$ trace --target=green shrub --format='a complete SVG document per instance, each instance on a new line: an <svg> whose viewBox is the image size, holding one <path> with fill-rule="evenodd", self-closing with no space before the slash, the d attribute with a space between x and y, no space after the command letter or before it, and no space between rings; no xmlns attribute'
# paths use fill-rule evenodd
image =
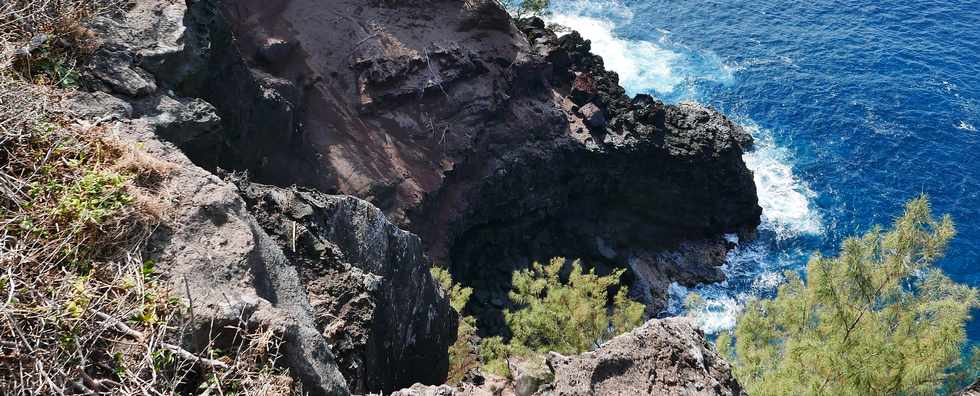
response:
<svg viewBox="0 0 980 396"><path fill-rule="evenodd" d="M503 0L502 3L516 18L521 18L546 15L548 11L547 10L550 5L550 0Z"/></svg>
<svg viewBox="0 0 980 396"><path fill-rule="evenodd" d="M810 260L805 281L792 271L786 274L788 281L780 287L776 299L751 301L740 315L734 335L722 334L718 339L719 351L734 363L736 378L754 395L810 394L819 395L933 395L949 378L949 370L959 364L970 310L978 306L978 290L953 282L933 265L943 255L955 231L951 218L933 219L926 197L921 197L907 203L904 213L887 232L877 227L862 237L846 239L838 257L830 258L817 255Z"/></svg>
<svg viewBox="0 0 980 396"><path fill-rule="evenodd" d="M579 260L574 261L567 282L562 281L560 273L565 264L565 258L554 258L546 265L535 262L530 269L517 272L513 276L513 289L509 295L511 300L520 305L521 309L505 312L506 321L513 335L511 343L539 352L553 351L565 354L581 353L592 349L615 335L631 330L642 322L644 306L627 298L628 288L621 287L613 300L612 310L608 309L608 289L617 285L624 270L620 269L607 276L599 276L592 270L584 272Z"/></svg>
<svg viewBox="0 0 980 396"><path fill-rule="evenodd" d="M515 311L505 311L505 319L513 335L509 343L499 336L483 338L477 349L471 341L476 333L475 319L469 315L461 319L456 343L450 347L450 383L458 382L469 369L479 366L485 372L505 377L510 377L508 362L511 357L533 358L538 354L553 351L566 354L581 353L592 349L610 338L627 331L642 323L644 306L627 298L628 288L620 287L609 308L609 289L617 285L624 270L617 270L606 276L595 275L594 269L584 273L580 261L573 262L566 282L560 275L566 262L565 258L554 258L546 265L535 262L530 269L515 272L513 276L513 288L509 295L512 301L523 307ZM462 312L473 291L454 283L448 272L439 268L432 268L432 275L449 295L452 307Z"/></svg>
<svg viewBox="0 0 980 396"><path fill-rule="evenodd" d="M449 356L450 362L447 383L454 384L462 381L467 371L473 368L479 367L478 352L472 341L476 334L476 319L471 316L463 316L462 314L473 292L472 288L463 287L453 281L451 275L447 270L437 267L432 267L430 271L433 277L448 295L450 300L450 305L460 314L460 318L457 331L457 340L449 347Z"/></svg>

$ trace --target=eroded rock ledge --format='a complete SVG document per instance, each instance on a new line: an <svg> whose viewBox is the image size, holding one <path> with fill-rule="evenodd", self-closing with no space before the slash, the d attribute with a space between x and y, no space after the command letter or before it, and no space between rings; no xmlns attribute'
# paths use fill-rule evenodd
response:
<svg viewBox="0 0 980 396"><path fill-rule="evenodd" d="M312 394L395 390L416 381L439 383L445 375L446 347L454 337L456 317L428 274L430 259L449 266L460 281L478 288L473 303L484 331L501 332L500 317L513 268L534 260L562 254L614 265L630 264L654 305L670 280L690 284L721 279L717 267L726 250L723 233L752 234L761 214L751 176L740 156L752 138L721 114L693 104L667 105L648 96L626 97L616 78L576 32L559 38L538 20L522 20L520 27L492 0L425 0L386 2L361 0L189 1L139 0L120 18L96 20L90 27L103 42L85 73L88 92L71 99L70 110L100 122L117 119L117 137L175 165L178 170L163 183L173 194L174 218L158 233L148 252L169 274L176 290L185 288L200 320L184 343L200 347L220 324L245 319L254 326L282 326L287 340L286 363ZM263 185L220 179L221 168L245 172Z"/></svg>
<svg viewBox="0 0 980 396"><path fill-rule="evenodd" d="M590 53L590 43L574 32L559 38L538 20L521 21L519 28L493 0L426 0L386 2L359 0L320 1L310 0L242 1L198 0L183 11L183 29L173 32L177 49L165 57L155 52L145 66L156 78L156 84L215 106L222 127L208 134L174 130L165 135L203 167L247 170L254 180L278 186L301 185L325 192L360 196L382 209L394 223L419 235L429 257L452 270L456 278L478 290L473 305L484 331L499 332L511 271L533 260L562 255L585 258L590 262L622 266L629 262L648 302L655 307L663 301L665 287L673 280L689 285L724 278L717 268L728 248L721 235L732 232L750 237L761 217L753 180L741 157L752 137L716 111L693 104L667 105L648 96L626 97L615 73L604 69L601 58ZM662 252L679 250L684 254L663 256ZM121 93L140 93L126 87Z"/></svg>

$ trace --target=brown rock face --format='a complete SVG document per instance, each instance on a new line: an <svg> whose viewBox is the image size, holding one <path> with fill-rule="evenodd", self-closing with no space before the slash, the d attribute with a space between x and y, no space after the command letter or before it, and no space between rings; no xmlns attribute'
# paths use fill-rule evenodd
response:
<svg viewBox="0 0 980 396"><path fill-rule="evenodd" d="M648 97L626 98L615 74L604 70L601 59L589 53L589 43L574 33L559 39L538 20L525 21L521 32L494 2L486 0L385 2L292 0L223 2L213 0L194 3L190 20L201 21L184 34L208 67L209 78L171 73L170 83L215 105L222 116L226 132L182 144L199 164L248 170L256 180L277 185L301 184L326 192L352 194L372 201L397 223L419 234L433 260L450 266L458 279L478 289L474 308L481 313L481 327L495 332L501 318L492 301L504 299L513 265L557 254L623 263L638 255L674 248L686 240L718 239L721 233L753 231L760 213L751 176L740 157L751 137L715 111L693 105L667 106ZM684 279L686 284L719 277L710 262L704 270L672 272L711 273L710 278ZM645 283L659 285L670 283L659 278Z"/></svg>
<svg viewBox="0 0 980 396"><path fill-rule="evenodd" d="M162 85L213 104L221 116L223 131L183 141L180 146L203 167L247 170L256 181L281 186L295 184L365 198L383 210L395 223L419 235L430 258L451 268L457 279L478 289L472 308L480 313L481 329L497 333L502 320L496 300L506 300L511 270L532 260L562 255L622 266L630 260L673 249L688 241L719 241L722 233L752 234L761 214L752 177L741 158L752 137L716 111L691 104L668 105L647 96L626 97L615 73L604 70L601 58L589 53L590 43L574 32L559 38L539 20L524 20L519 29L493 0L332 1L302 0L200 1L191 3L181 65L200 65L174 68L175 62L159 62L153 70ZM708 273L710 277L682 279L686 285L718 278L717 262L677 264L685 269L655 273ZM646 285L663 285L674 279L646 279Z"/></svg>
<svg viewBox="0 0 980 396"><path fill-rule="evenodd" d="M575 395L741 395L745 394L732 375L730 366L711 347L700 332L683 319L667 319L663 320L652 320L634 331L615 338L593 352L567 357L552 353L548 361L556 377L551 389L538 392L542 396Z"/></svg>

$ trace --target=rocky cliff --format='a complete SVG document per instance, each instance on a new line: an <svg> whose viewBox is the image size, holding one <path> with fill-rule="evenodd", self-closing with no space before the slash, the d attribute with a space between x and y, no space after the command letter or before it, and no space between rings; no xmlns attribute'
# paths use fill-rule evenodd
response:
<svg viewBox="0 0 980 396"><path fill-rule="evenodd" d="M368 1L361 0L187 1L139 0L121 16L97 19L88 26L101 42L84 72L86 92L70 99L68 110L98 122L119 119L118 140L140 146L181 169L165 181L176 215L156 234L148 252L165 269L175 290L184 289L198 319L186 342L190 346L211 342L222 323L244 319L258 326L282 325L286 338L286 363L310 392L326 394L394 390L415 382L438 383L445 379L446 347L454 341L457 316L427 273L431 260L448 266L459 281L477 288L473 305L483 330L502 333L501 319L512 270L535 259L565 255L607 265L630 265L647 301L656 306L669 282L695 283L722 279L717 267L727 250L722 234L752 235L761 215L751 175L740 158L752 138L720 113L694 104L668 105L643 94L630 99L577 32L558 37L535 18L515 23L494 0Z"/></svg>
<svg viewBox="0 0 980 396"><path fill-rule="evenodd" d="M448 347L455 338L457 315L430 275L419 238L394 226L371 204L355 198L257 185L239 179L237 184L219 178L192 164L177 148L157 138L166 125L153 116L131 119L113 109L128 109L129 104L110 95L81 93L66 100L66 111L82 118L96 116L113 127L109 138L123 146L137 147L169 170L158 184L167 218L146 245L146 253L190 307L190 325L182 341L192 352L208 347L229 348L237 338L237 324L244 323L249 327L278 329L284 340L284 363L309 393L338 395L371 390L392 389L419 381L436 384L445 380Z"/></svg>
<svg viewBox="0 0 980 396"><path fill-rule="evenodd" d="M156 264L190 308L192 317L183 342L191 352L210 347L228 348L238 338L230 329L242 321L246 326L278 329L284 340L284 363L310 394L338 394L393 389L419 381L436 384L445 380L448 347L455 339L457 315L429 273L430 264L418 237L391 224L382 212L367 202L353 197L253 184L242 177L219 172L220 177L197 166L176 146L223 130L221 119L211 104L199 98L180 96L170 89L165 77L195 68L186 62L185 25L190 17L184 4L165 1L141 1L116 18L98 18L89 25L101 42L86 69L89 92L76 93L61 102L62 112L87 122L111 126L110 139L122 146L137 148L169 170L157 184L167 217L146 245L146 256Z"/></svg>
<svg viewBox="0 0 980 396"><path fill-rule="evenodd" d="M648 96L626 97L615 73L604 69L602 59L590 53L589 42L574 32L559 38L535 18L516 25L494 0L445 0L378 2L358 0L323 2L308 0L246 1L200 0L174 13L164 35L172 48L151 48L132 58L113 53L105 59L138 62L130 82L119 84L95 74L115 92L138 97L157 85L212 108L221 120L213 129L189 131L178 126L161 133L203 167L247 171L253 180L277 186L300 185L328 193L358 195L382 209L396 224L418 234L429 257L452 270L457 279L478 289L473 307L484 329L501 329L499 310L507 305L505 295L512 270L533 260L562 255L586 258L588 262L630 266L647 302L658 307L671 280L690 285L724 278L717 268L728 247L721 236L727 233L752 234L761 216L751 175L740 157L752 138L720 113L694 104L667 105Z"/></svg>

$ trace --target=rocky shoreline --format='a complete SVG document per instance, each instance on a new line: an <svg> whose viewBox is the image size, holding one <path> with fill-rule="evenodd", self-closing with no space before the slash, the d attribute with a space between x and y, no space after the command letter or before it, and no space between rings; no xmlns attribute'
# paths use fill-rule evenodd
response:
<svg viewBox="0 0 980 396"><path fill-rule="evenodd" d="M692 104L670 105L641 94L631 99L576 32L559 37L536 18L516 22L493 0L384 2L291 0L270 2L203 0L180 2L141 0L119 17L98 19L88 26L102 42L84 74L88 91L67 100L64 111L102 123L110 122L119 141L139 146L179 169L164 182L176 214L146 248L177 290L186 290L197 324L184 343L199 348L223 322L244 319L255 326L282 326L286 335L286 364L311 394L389 392L419 382L436 385L445 380L446 350L455 338L457 315L428 273L432 262L449 268L457 280L476 289L471 307L485 334L505 334L501 315L513 270L552 256L580 257L601 268L630 266L634 287L655 312L672 281L690 285L724 279L718 268L728 248L725 233L751 239L761 214L751 173L741 159L752 137L717 111ZM727 365L706 375L733 383ZM689 326L672 332L704 340Z"/></svg>

